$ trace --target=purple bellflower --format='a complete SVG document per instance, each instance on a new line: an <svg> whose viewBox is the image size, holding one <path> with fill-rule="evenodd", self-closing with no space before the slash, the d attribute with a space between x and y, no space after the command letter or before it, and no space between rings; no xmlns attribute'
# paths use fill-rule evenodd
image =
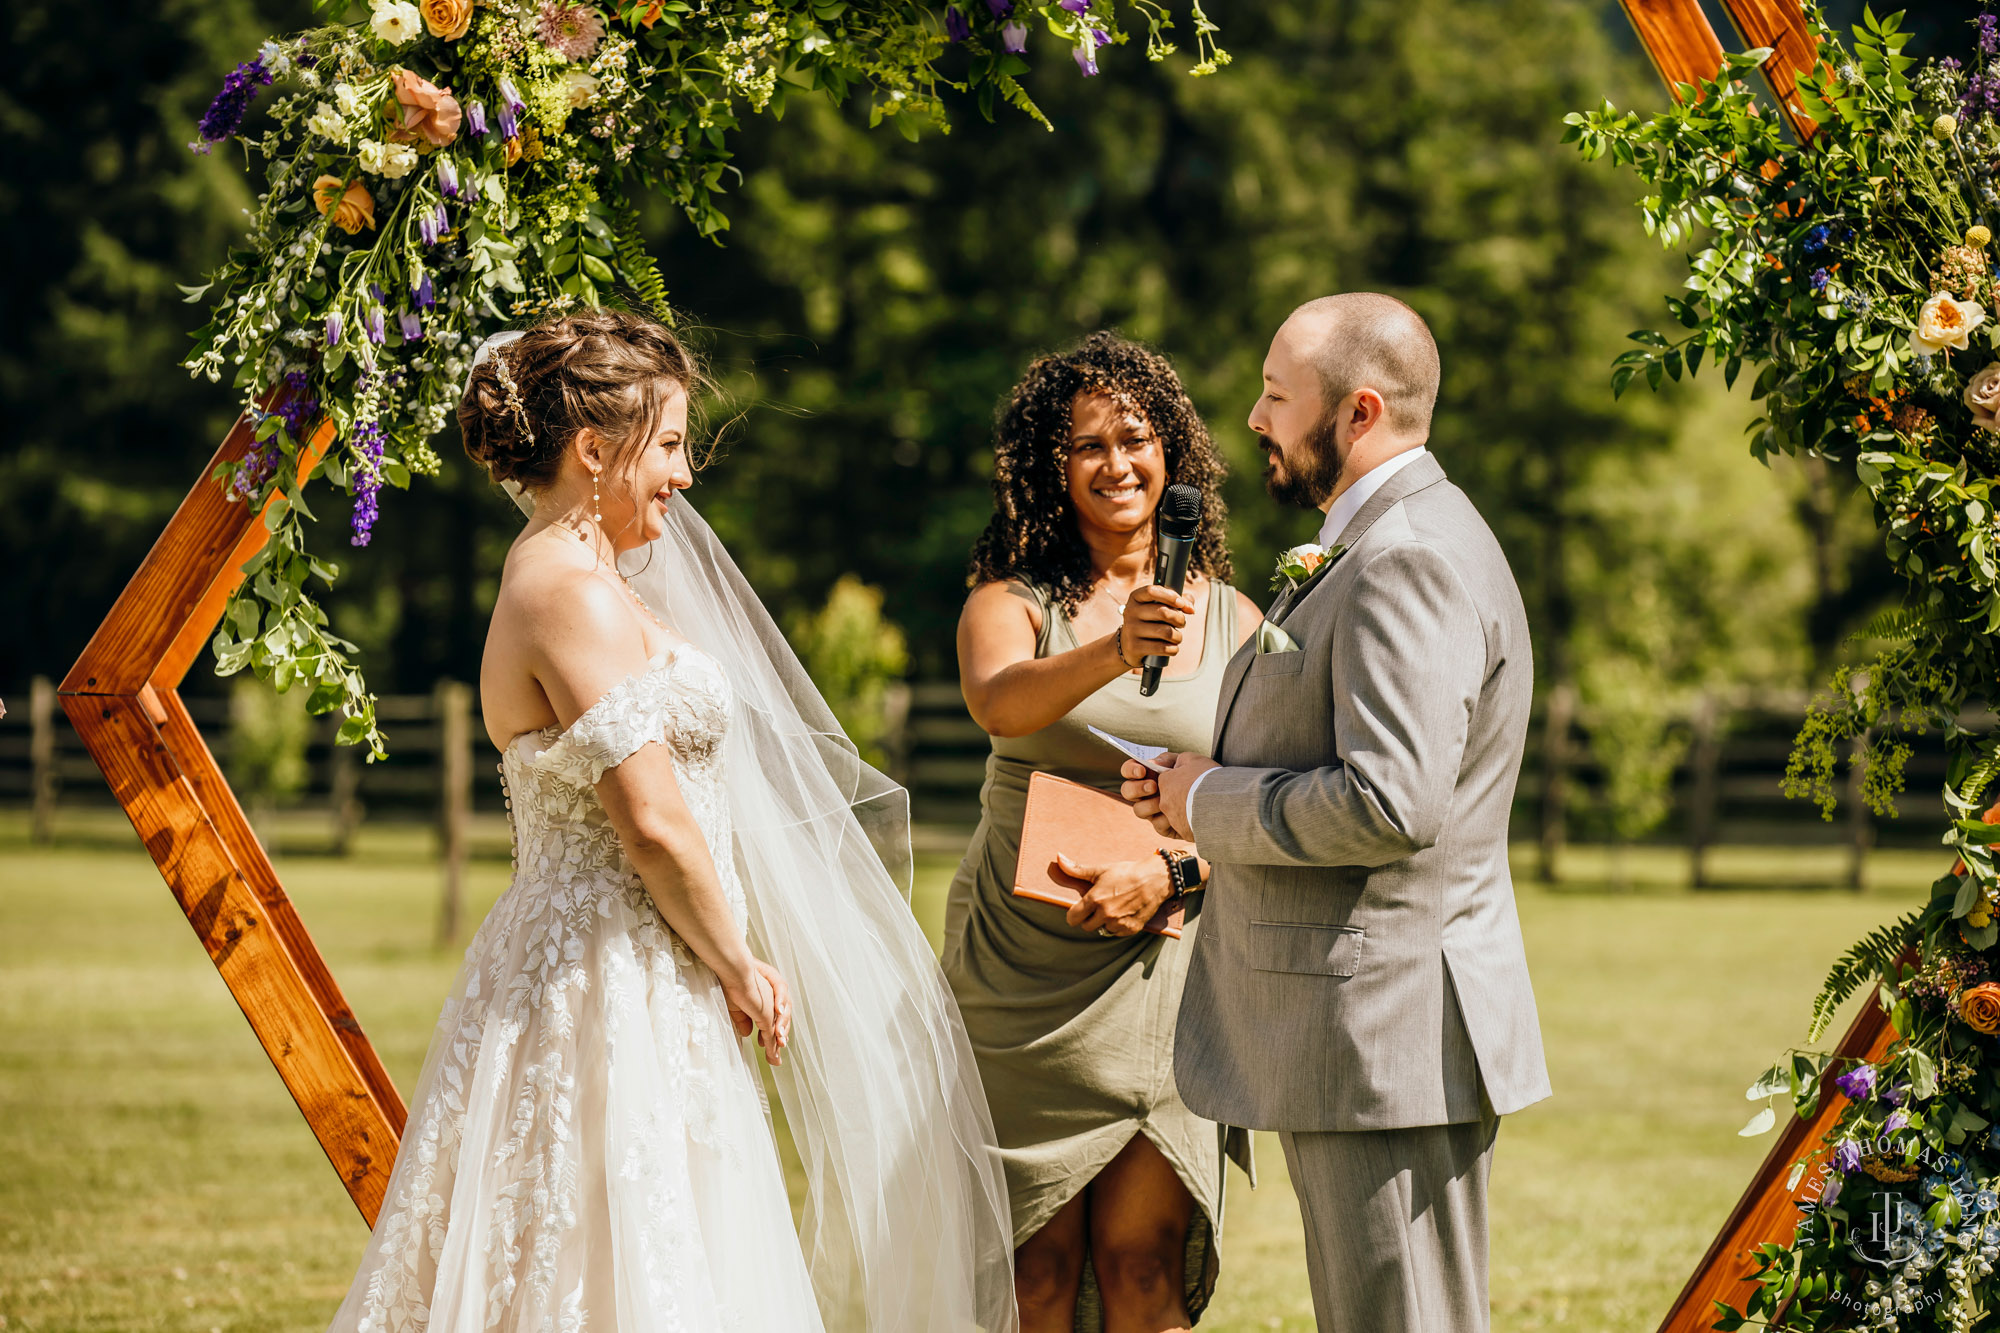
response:
<svg viewBox="0 0 2000 1333"><path fill-rule="evenodd" d="M488 131L486 110L483 103L475 101L465 107L465 122L468 133L474 137L483 137Z"/></svg>
<svg viewBox="0 0 2000 1333"><path fill-rule="evenodd" d="M1008 22L1001 27L1002 44L1006 51L1017 54L1024 53L1027 47L1028 30L1025 24L1018 22Z"/></svg>
<svg viewBox="0 0 2000 1333"><path fill-rule="evenodd" d="M1873 1094L1877 1080L1877 1071L1872 1065L1860 1064L1835 1077L1835 1086L1845 1095L1854 1101L1863 1101Z"/></svg>
<svg viewBox="0 0 2000 1333"><path fill-rule="evenodd" d="M947 40L954 43L966 41L971 35L971 29L967 20L956 4L947 5L944 18L944 28Z"/></svg>

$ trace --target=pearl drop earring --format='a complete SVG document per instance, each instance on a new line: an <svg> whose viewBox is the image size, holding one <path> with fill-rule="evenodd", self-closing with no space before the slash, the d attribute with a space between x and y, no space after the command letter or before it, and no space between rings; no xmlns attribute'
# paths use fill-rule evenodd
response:
<svg viewBox="0 0 2000 1333"><path fill-rule="evenodd" d="M599 492L599 474L593 471L593 520L600 523L604 520L601 511L601 500Z"/></svg>

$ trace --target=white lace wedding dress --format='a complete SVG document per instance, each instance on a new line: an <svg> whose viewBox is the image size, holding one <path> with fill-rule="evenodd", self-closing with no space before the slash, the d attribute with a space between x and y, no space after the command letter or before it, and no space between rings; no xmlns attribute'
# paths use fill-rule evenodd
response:
<svg viewBox="0 0 2000 1333"><path fill-rule="evenodd" d="M516 852L515 878L479 929L436 1029L376 1230L333 1328L341 1333L507 1333L796 1332L822 1327L787 1196L764 1091L749 1050L734 1034L718 979L667 927L633 871L593 789L601 774L653 741L670 745L682 795L703 831L739 923L748 913L735 865L721 754L733 693L715 659L684 645L612 689L572 725L521 735L503 753Z"/></svg>

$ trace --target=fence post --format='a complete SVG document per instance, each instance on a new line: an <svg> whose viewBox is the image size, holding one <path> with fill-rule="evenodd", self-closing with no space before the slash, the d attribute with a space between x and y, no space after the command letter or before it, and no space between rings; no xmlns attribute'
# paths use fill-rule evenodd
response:
<svg viewBox="0 0 2000 1333"><path fill-rule="evenodd" d="M1559 858L1566 839L1567 780L1570 758L1570 738L1576 703L1574 686L1569 681L1559 681L1551 687L1547 697L1542 755L1542 787L1538 876L1543 883L1556 883L1560 874Z"/></svg>
<svg viewBox="0 0 2000 1333"><path fill-rule="evenodd" d="M31 837L34 843L49 844L54 838L54 818L60 783L55 740L56 689L50 679L44 676L37 676L32 679L30 698L30 746L32 802Z"/></svg>
<svg viewBox="0 0 2000 1333"><path fill-rule="evenodd" d="M1706 853L1715 838L1719 801L1719 779L1720 757L1718 703L1713 693L1705 692L1697 699L1692 719L1693 741L1690 754L1691 782L1688 810L1688 830L1692 885L1698 889L1709 885Z"/></svg>
<svg viewBox="0 0 2000 1333"><path fill-rule="evenodd" d="M1865 733L1852 739L1845 795L1848 806L1850 857L1846 887L1857 892L1864 890L1866 861L1875 839L1875 829L1863 793L1865 770L1865 757L1872 733Z"/></svg>
<svg viewBox="0 0 2000 1333"><path fill-rule="evenodd" d="M333 855L343 857L351 854L354 840L364 816L364 808L358 794L360 765L356 746L338 744L337 739L330 743L329 759L330 775L329 783L332 826L331 850Z"/></svg>
<svg viewBox="0 0 2000 1333"><path fill-rule="evenodd" d="M473 690L464 683L447 680L438 683L435 695L440 741L440 844L442 868L442 888L437 940L441 947L455 943L458 934L471 805L472 764L471 747L471 718Z"/></svg>

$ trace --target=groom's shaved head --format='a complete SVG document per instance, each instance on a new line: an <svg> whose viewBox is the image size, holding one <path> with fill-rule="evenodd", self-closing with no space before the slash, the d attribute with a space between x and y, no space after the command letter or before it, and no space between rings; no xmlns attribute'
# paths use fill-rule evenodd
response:
<svg viewBox="0 0 2000 1333"><path fill-rule="evenodd" d="M1384 294L1361 292L1326 296L1301 305L1286 322L1293 325L1301 355L1318 371L1327 412L1359 388L1373 388L1383 397L1387 424L1399 435L1427 437L1441 378L1439 352L1427 324L1409 305Z"/></svg>

